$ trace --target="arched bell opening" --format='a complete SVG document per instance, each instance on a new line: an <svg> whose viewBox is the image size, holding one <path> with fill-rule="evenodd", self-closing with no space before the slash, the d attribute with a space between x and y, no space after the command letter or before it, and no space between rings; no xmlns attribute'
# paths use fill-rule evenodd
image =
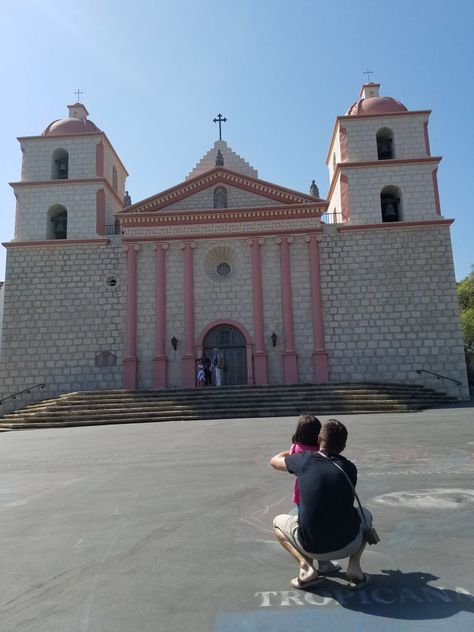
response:
<svg viewBox="0 0 474 632"><path fill-rule="evenodd" d="M381 192L380 196L382 220L384 222L397 222L402 220L401 195L400 190L394 186L386 186Z"/></svg>
<svg viewBox="0 0 474 632"><path fill-rule="evenodd" d="M47 239L67 239L67 209L63 206L58 204L53 206L48 210L47 233Z"/></svg>
<svg viewBox="0 0 474 632"><path fill-rule="evenodd" d="M68 179L69 172L68 167L69 156L67 151L63 148L59 148L53 152L52 161L52 179Z"/></svg>
<svg viewBox="0 0 474 632"><path fill-rule="evenodd" d="M382 128L377 131L376 138L378 159L381 160L393 159L395 156L394 152L394 148L393 131L388 128Z"/></svg>

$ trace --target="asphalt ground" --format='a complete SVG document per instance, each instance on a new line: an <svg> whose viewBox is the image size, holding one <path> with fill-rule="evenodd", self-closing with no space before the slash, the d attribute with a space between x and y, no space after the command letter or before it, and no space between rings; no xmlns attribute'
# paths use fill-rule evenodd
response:
<svg viewBox="0 0 474 632"><path fill-rule="evenodd" d="M358 592L345 588L342 573L327 579L310 592L294 591L288 582L298 571L293 560L272 537L271 524L275 514L290 511L293 476L272 470L268 459L289 446L295 418L253 419L160 423L7 432L0 434L0 632L305 632L318 629L379 631L472 630L474 626L474 477L474 407L459 406L417 413L338 416L350 429L346 454L359 468L358 494L373 513L382 542L366 549L362 564L371 577L371 584Z"/></svg>

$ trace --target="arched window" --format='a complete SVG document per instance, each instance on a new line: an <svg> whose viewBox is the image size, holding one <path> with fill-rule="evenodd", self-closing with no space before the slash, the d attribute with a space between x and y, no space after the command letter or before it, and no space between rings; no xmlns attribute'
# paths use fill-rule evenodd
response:
<svg viewBox="0 0 474 632"><path fill-rule="evenodd" d="M227 192L226 188L222 186L217 186L214 191L214 208L217 209L223 208L227 208Z"/></svg>
<svg viewBox="0 0 474 632"><path fill-rule="evenodd" d="M48 212L47 233L47 239L67 239L67 210L63 205L56 204L49 208Z"/></svg>
<svg viewBox="0 0 474 632"><path fill-rule="evenodd" d="M378 160L394 159L393 131L388 128L382 128L376 133Z"/></svg>
<svg viewBox="0 0 474 632"><path fill-rule="evenodd" d="M118 184L117 171L115 166L113 166L112 171L112 185L115 191L116 189L116 192L118 188Z"/></svg>
<svg viewBox="0 0 474 632"><path fill-rule="evenodd" d="M62 148L54 150L52 158L52 179L68 179L68 153L65 149Z"/></svg>
<svg viewBox="0 0 474 632"><path fill-rule="evenodd" d="M392 186L387 186L380 193L382 221L385 222L394 222L401 221L402 217L401 212L401 194L399 188Z"/></svg>
<svg viewBox="0 0 474 632"><path fill-rule="evenodd" d="M120 220L116 218L114 224L114 233L115 235L119 235L121 232Z"/></svg>

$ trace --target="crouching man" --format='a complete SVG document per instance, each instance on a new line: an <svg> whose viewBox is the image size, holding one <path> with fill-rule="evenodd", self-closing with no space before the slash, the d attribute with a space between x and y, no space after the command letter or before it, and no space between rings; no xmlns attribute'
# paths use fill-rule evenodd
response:
<svg viewBox="0 0 474 632"><path fill-rule="evenodd" d="M323 561L349 559L346 575L349 588L359 588L368 584L370 578L361 570L360 559L365 546L364 527L359 510L354 507L354 495L346 474L355 487L357 480L357 467L341 454L347 444L347 428L338 420L330 420L323 426L319 436L320 451L288 455L288 451L279 453L271 459L271 465L277 470L291 473L297 476L300 495L299 515L282 514L275 517L273 524L274 533L281 544L299 563L299 575L290 582L294 588L307 589L324 579L313 566L313 560ZM368 510L363 508L366 523L370 527L372 523L372 516Z"/></svg>

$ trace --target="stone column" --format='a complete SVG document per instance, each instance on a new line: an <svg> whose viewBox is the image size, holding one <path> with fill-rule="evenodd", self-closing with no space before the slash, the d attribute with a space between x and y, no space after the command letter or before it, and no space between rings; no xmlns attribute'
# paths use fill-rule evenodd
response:
<svg viewBox="0 0 474 632"><path fill-rule="evenodd" d="M124 389L131 390L136 390L137 386L137 368L138 360L136 352L137 338L137 253L139 250L139 245L129 244L123 248L127 255L127 334L126 353L123 362L123 383Z"/></svg>
<svg viewBox="0 0 474 632"><path fill-rule="evenodd" d="M153 360L153 374L154 388L159 389L166 388L166 370L167 366L166 345L166 252L169 244L163 243L153 245L155 252L155 288L156 304L155 327L155 354Z"/></svg>
<svg viewBox="0 0 474 632"><path fill-rule="evenodd" d="M183 251L184 267L184 325L185 329L184 336L184 355L182 361L182 385L185 387L195 387L195 369L194 334L195 330L194 311L194 287L193 264L193 250L195 247L195 242L185 242L180 245Z"/></svg>
<svg viewBox="0 0 474 632"><path fill-rule="evenodd" d="M308 244L310 263L310 275L312 318L313 342L313 355L314 377L316 383L327 383L329 380L328 359L328 355L325 348L325 342L320 273L320 251L319 244L322 238L321 235L313 235L304 237Z"/></svg>
<svg viewBox="0 0 474 632"><path fill-rule="evenodd" d="M283 364L284 380L286 384L298 383L297 356L294 346L294 331L292 307L292 295L291 280L290 257L289 246L293 241L293 237L285 237L283 238L277 238L276 243L280 245L280 263L281 285L281 291L283 318Z"/></svg>
<svg viewBox="0 0 474 632"><path fill-rule="evenodd" d="M249 239L247 243L251 246L252 278L253 314L255 347L254 354L254 364L255 384L259 385L268 383L267 374L267 354L265 353L264 338L263 296L262 287L261 260L260 248L264 243L264 239Z"/></svg>

